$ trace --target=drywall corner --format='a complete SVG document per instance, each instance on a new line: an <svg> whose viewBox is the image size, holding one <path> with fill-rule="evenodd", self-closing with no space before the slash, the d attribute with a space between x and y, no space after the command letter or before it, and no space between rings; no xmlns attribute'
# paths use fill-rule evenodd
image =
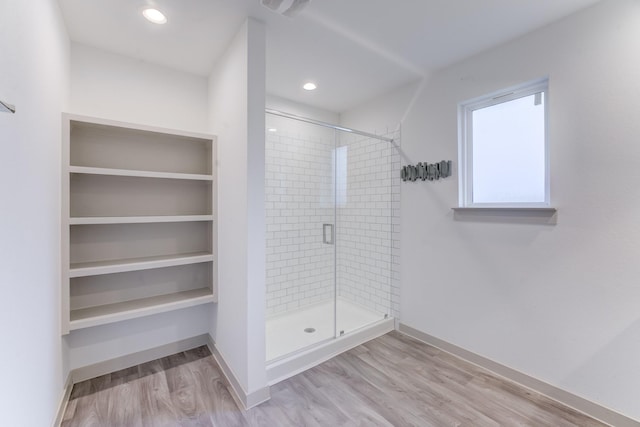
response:
<svg viewBox="0 0 640 427"><path fill-rule="evenodd" d="M218 282L219 300L211 331L220 353L225 355L225 359L242 389L250 392L266 387L265 348L265 281L264 152L265 64L265 29L263 24L249 18L242 26L216 65L209 79L209 117L210 131L218 137L218 243L219 265Z"/></svg>

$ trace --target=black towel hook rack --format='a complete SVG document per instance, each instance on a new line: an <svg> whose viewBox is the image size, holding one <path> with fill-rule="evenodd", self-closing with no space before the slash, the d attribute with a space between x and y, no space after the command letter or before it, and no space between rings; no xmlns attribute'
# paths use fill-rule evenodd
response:
<svg viewBox="0 0 640 427"><path fill-rule="evenodd" d="M416 165L408 165L401 168L401 177L402 181L414 181L419 180L426 181L424 180L432 181L451 176L452 170L452 161L444 161L444 160L437 163L419 163Z"/></svg>

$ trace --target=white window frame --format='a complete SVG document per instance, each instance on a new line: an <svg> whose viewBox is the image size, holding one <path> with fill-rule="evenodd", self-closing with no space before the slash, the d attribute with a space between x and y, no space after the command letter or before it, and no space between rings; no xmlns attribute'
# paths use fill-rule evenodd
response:
<svg viewBox="0 0 640 427"><path fill-rule="evenodd" d="M458 111L459 133L459 206L473 208L527 208L550 207L550 171L548 133L548 107L549 103L548 90L548 77L498 91L460 103ZM472 113L476 110L499 104L532 95L537 93L544 93L544 111L545 128L544 132L545 170L545 200L541 202L535 202L473 203L473 169Z"/></svg>

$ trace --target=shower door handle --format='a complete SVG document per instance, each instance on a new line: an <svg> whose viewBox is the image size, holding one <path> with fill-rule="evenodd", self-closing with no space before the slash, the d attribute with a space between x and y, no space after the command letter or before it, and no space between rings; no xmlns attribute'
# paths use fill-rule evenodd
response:
<svg viewBox="0 0 640 427"><path fill-rule="evenodd" d="M323 224L323 243L328 244L334 244L334 225L332 224Z"/></svg>

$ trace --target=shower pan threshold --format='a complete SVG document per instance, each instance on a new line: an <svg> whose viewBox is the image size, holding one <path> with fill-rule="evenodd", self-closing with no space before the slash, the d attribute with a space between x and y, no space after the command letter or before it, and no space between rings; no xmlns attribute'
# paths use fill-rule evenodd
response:
<svg viewBox="0 0 640 427"><path fill-rule="evenodd" d="M367 323L354 322L355 318L351 316L347 323L342 322L338 323L339 330L345 330L345 334L334 339L332 333L333 329L331 324L331 335L326 330L326 325L317 332L304 332L304 330L314 326L301 322L296 325L302 334L313 336L317 333L321 334L315 338L310 338L309 344L299 350L266 362L268 384L272 385L313 367L339 354L387 333L394 329L394 318L385 318L381 315L370 316ZM360 311L358 306L352 306L352 310ZM344 305L344 301L338 300L338 305ZM267 334L267 340L270 334L268 329ZM276 318L270 321L282 319ZM353 305L347 302L346 304Z"/></svg>
<svg viewBox="0 0 640 427"><path fill-rule="evenodd" d="M267 317L266 328L266 363L271 363L329 339L333 339L336 334L333 321L337 321L337 335L347 334L383 319L384 315L373 310L340 297L336 301L328 300L305 306L286 312Z"/></svg>

